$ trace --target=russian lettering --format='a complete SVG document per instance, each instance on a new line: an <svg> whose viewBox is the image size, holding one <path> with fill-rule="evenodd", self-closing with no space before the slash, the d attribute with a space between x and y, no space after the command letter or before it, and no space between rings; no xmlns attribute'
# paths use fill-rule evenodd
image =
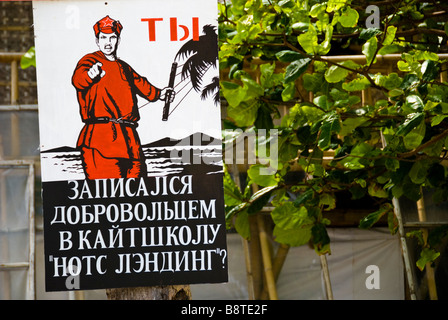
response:
<svg viewBox="0 0 448 320"><path fill-rule="evenodd" d="M59 233L59 237L60 241L59 250L67 250L71 249L73 244L71 240L72 236L72 233L69 231L60 231Z"/></svg>
<svg viewBox="0 0 448 320"><path fill-rule="evenodd" d="M55 212L53 220L50 223L50 225L52 225L56 223L59 223L66 224L65 217L65 206L55 206ZM60 213L60 218L62 219L57 220L58 214L59 211Z"/></svg>

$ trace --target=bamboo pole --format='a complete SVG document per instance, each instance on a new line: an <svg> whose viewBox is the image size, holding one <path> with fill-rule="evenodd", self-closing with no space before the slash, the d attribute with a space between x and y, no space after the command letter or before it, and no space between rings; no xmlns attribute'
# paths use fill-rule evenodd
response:
<svg viewBox="0 0 448 320"><path fill-rule="evenodd" d="M272 268L275 282L277 283L278 278L282 269L284 263L288 254L289 250L290 247L287 245L281 244L277 250L277 252L273 260L272 264ZM265 300L268 299L268 290L266 285L265 285L261 294L261 300Z"/></svg>
<svg viewBox="0 0 448 320"><path fill-rule="evenodd" d="M22 52L1 52L0 55L0 62L5 63L9 63L12 61L20 61L21 57L26 53Z"/></svg>
<svg viewBox="0 0 448 320"><path fill-rule="evenodd" d="M272 267L272 263L270 251L268 235L265 226L265 222L263 217L261 214L257 214L257 220L259 228L259 236L263 262L265 278L270 300L278 300L277 290L276 287L275 280Z"/></svg>
<svg viewBox="0 0 448 320"><path fill-rule="evenodd" d="M11 86L10 90L11 94L11 103L12 105L17 104L19 95L18 92L19 92L19 88L18 83L19 83L18 78L18 61L16 60L12 60L11 63Z"/></svg>
<svg viewBox="0 0 448 320"><path fill-rule="evenodd" d="M251 271L253 296L255 300L260 299L260 296L263 285L262 255L261 253L260 238L258 221L256 215L249 215L250 235L249 248L249 252Z"/></svg>
<svg viewBox="0 0 448 320"><path fill-rule="evenodd" d="M408 284L409 293L411 300L417 300L416 293L415 282L414 275L412 271L411 263L407 244L405 236L404 225L401 212L400 204L398 199L394 197L392 200L394 214L397 220L398 226L398 231L402 253L402 256L404 264L407 282ZM381 132L382 144L383 149L387 145L386 141L384 137Z"/></svg>
<svg viewBox="0 0 448 320"><path fill-rule="evenodd" d="M18 158L20 154L20 142L19 119L17 113L11 113L11 158ZM18 103L19 94L18 75L18 60L11 60L11 88L10 92L11 96L11 105L14 105Z"/></svg>
<svg viewBox="0 0 448 320"><path fill-rule="evenodd" d="M434 269L428 261L425 266L426 273L426 277L430 299L431 300L438 300ZM423 195L417 202L417 209L419 222L426 222L427 219ZM428 228L422 228L423 238L426 244L428 236Z"/></svg>
<svg viewBox="0 0 448 320"><path fill-rule="evenodd" d="M254 281L254 277L250 256L250 250L249 241L246 239L242 238L243 247L244 251L245 258L246 272L246 276L248 291L248 296L249 300L255 300L256 298L255 294Z"/></svg>
<svg viewBox="0 0 448 320"><path fill-rule="evenodd" d="M326 254L322 254L324 255L320 255L321 266L322 268L324 280L326 291L327 299L330 300L334 300L333 295L331 283L329 270L327 261Z"/></svg>
<svg viewBox="0 0 448 320"><path fill-rule="evenodd" d="M5 175L3 170L0 166L0 244L1 248L0 253L0 264L6 265L4 262L9 262L10 256L9 252L8 227L8 218L7 203L6 196L7 198L6 186L7 184ZM4 300L8 300L11 299L11 276L10 272L0 272L0 282L2 282L0 297Z"/></svg>
<svg viewBox="0 0 448 320"><path fill-rule="evenodd" d="M394 213L397 219L398 223L398 231L400 239L402 254L405 266L406 277L408 282L409 292L411 300L416 300L416 296L414 276L413 275L407 245L401 212L399 202L397 198L393 198L392 200L394 208Z"/></svg>
<svg viewBox="0 0 448 320"><path fill-rule="evenodd" d="M253 216L249 216L250 239L242 239L243 247L245 256L246 272L246 276L248 291L248 296L249 300L255 300L259 299L260 292L262 284L260 265L260 252L258 234L258 228L256 218L255 220ZM241 189L241 185L237 163L236 155L234 152L233 154L232 171L234 180L236 185Z"/></svg>
<svg viewBox="0 0 448 320"><path fill-rule="evenodd" d="M448 66L448 64L446 63L445 63L441 65L441 69L443 70L440 74L440 80L443 84L443 82L447 82L448 80L448 71L446 69Z"/></svg>
<svg viewBox="0 0 448 320"><path fill-rule="evenodd" d="M273 264L273 270L275 279L277 282L280 273L285 261L289 251L290 247L290 246L283 244L281 244L277 251L277 253L274 259Z"/></svg>
<svg viewBox="0 0 448 320"><path fill-rule="evenodd" d="M28 195L29 225L29 262L27 280L27 292L26 296L28 300L34 300L36 296L35 293L35 221L34 198L34 185L35 181L34 170L34 163L29 163L28 180Z"/></svg>

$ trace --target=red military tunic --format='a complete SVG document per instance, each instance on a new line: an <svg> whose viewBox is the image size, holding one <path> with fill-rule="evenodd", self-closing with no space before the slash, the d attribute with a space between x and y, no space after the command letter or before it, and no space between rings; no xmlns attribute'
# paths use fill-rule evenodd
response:
<svg viewBox="0 0 448 320"><path fill-rule="evenodd" d="M150 101L155 101L159 99L161 90L149 83L147 79L137 74L128 64L121 60L109 61L100 50L83 57L78 63L72 78L72 82L77 91L77 95L82 119L85 124L78 138L77 146L81 148L88 148L96 150L105 158L142 160L143 155L139 138L134 125L140 118L137 105L137 94L144 97ZM105 75L92 80L86 72L97 62L102 63L101 69L105 71ZM128 124L121 124L110 121L104 121L104 118L126 120Z"/></svg>

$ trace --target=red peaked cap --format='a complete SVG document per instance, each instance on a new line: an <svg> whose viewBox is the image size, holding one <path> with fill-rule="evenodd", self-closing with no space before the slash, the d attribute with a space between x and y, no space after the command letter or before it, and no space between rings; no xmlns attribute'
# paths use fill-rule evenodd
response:
<svg viewBox="0 0 448 320"><path fill-rule="evenodd" d="M95 34L95 36L98 36L99 32L107 33L111 33L116 32L119 36L123 27L119 21L111 19L108 15L97 22L95 24L93 27Z"/></svg>

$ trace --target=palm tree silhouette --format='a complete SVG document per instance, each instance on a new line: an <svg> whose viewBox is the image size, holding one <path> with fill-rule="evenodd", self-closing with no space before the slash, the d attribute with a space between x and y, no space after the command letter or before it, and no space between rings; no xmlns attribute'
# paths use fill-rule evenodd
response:
<svg viewBox="0 0 448 320"><path fill-rule="evenodd" d="M180 59L187 59L182 67L181 78L183 80L189 77L193 87L197 93L202 90L201 99L204 100L210 95L214 95L214 101L217 105L219 101L219 77L214 77L211 82L211 83L202 88L202 78L209 68L217 66L218 57L217 36L216 27L211 25L205 25L203 28L203 35L201 35L198 41L190 40L183 45L175 56L175 60Z"/></svg>

